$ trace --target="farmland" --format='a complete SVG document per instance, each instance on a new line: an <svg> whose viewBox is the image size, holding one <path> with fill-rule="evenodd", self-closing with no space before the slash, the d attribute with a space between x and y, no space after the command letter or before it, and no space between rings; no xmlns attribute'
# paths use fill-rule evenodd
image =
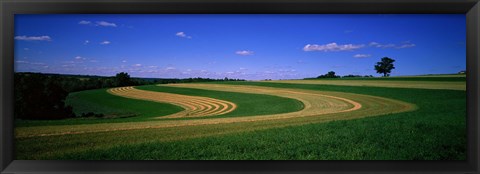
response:
<svg viewBox="0 0 480 174"><path fill-rule="evenodd" d="M326 160L336 159L343 160L460 160L466 159L466 85L464 76L428 76L419 77L355 79L327 80L296 80L239 82L212 82L152 85L91 90L70 93L67 99L67 104L71 105L76 113L90 112L106 114L106 118L79 118L43 121L17 121L15 130L17 159L103 159L126 160L204 159L239 160L249 159Z"/></svg>

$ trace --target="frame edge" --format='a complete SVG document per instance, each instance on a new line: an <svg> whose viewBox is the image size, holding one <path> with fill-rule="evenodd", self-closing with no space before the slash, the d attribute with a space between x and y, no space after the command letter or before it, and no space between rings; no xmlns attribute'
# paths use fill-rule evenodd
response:
<svg viewBox="0 0 480 174"><path fill-rule="evenodd" d="M479 96L480 92L478 80L480 76L480 67L479 63L480 37L479 33L480 29L480 2L478 2L466 13L467 29L467 39L466 37L467 45L467 87L470 87L467 92L467 101L471 102L468 106L467 112L469 116L467 119L467 128L469 137L467 142L467 153L469 149L471 152L467 157L469 164L477 174L479 171L480 161L478 158L480 157L479 150L479 131L480 119L478 119L480 105L479 100Z"/></svg>

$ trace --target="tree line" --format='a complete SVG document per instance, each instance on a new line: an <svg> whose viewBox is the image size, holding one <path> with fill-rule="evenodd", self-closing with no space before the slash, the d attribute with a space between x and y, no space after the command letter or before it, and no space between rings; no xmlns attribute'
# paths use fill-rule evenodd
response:
<svg viewBox="0 0 480 174"><path fill-rule="evenodd" d="M394 64L395 60L388 57L383 57L380 62L378 62L374 65L374 69L378 72L377 73L383 74L383 77L388 77L393 69L395 69ZM364 75L366 76L358 75L352 75L340 76L336 75L334 71L329 71L329 72L323 75L316 77L317 79L326 78L342 78L361 77L374 77L371 75ZM307 79L314 79L312 78L304 78Z"/></svg>
<svg viewBox="0 0 480 174"><path fill-rule="evenodd" d="M342 76L338 75L333 71L329 71L329 72L323 75L318 76L315 78L304 78L305 80L314 79L332 78L359 78L363 77L364 78L369 78L374 76L372 75L355 75L351 74Z"/></svg>

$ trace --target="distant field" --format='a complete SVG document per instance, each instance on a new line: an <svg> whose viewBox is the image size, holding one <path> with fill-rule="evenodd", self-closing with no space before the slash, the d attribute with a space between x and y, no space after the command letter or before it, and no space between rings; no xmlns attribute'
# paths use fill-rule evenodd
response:
<svg viewBox="0 0 480 174"><path fill-rule="evenodd" d="M293 81L193 83L143 86L122 89L115 93L108 93L106 89L86 91L71 94L68 99L68 103L73 105L77 113L91 111L121 115L133 114L136 116L124 118L86 119L73 119L69 120L17 122L16 135L17 159L78 159L82 160L101 159L126 160L215 159L294 159L381 160L464 160L466 156L466 93L459 83L466 83L460 80L424 81L386 80L382 81L362 80L303 80ZM231 105L222 106L222 101L234 103L237 107L230 112L221 114L215 111ZM202 113L196 117L190 117L186 114L179 118L167 117L182 112ZM457 78L455 77L434 77L438 78Z"/></svg>
<svg viewBox="0 0 480 174"><path fill-rule="evenodd" d="M380 78L372 78L367 80L363 79L356 79L354 78L345 80L344 78L340 79L329 79L325 80L321 79L309 80L284 80L264 81L262 82L269 83L280 83L303 84L331 85L350 86L364 86L379 87L402 88L407 88L430 89L438 89L461 90L466 90L466 82L460 78L451 78L447 81L438 81L438 79L428 78L429 79L421 82L420 77L410 78L415 80L406 80L405 81L406 77L402 78L390 78L384 80ZM392 80L397 79L399 80Z"/></svg>
<svg viewBox="0 0 480 174"><path fill-rule="evenodd" d="M391 77L394 78L426 78L430 77L437 78L465 78L466 76L466 74L435 74L431 75L425 75L409 76L405 76Z"/></svg>
<svg viewBox="0 0 480 174"><path fill-rule="evenodd" d="M465 82L467 77L463 76L456 76L458 77L452 76L401 76L399 77L390 77L386 78L382 77L355 77L335 78L324 78L318 79L314 78L306 79L304 80L328 80L335 81L342 80L363 81L423 81L430 82L428 81L447 82Z"/></svg>

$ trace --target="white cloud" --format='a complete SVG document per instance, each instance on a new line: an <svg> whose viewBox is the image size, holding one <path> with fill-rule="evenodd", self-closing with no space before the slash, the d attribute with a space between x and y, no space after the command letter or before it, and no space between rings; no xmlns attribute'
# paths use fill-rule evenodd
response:
<svg viewBox="0 0 480 174"><path fill-rule="evenodd" d="M376 42L375 42L371 42L370 41L369 46L375 46L380 44Z"/></svg>
<svg viewBox="0 0 480 174"><path fill-rule="evenodd" d="M86 25L94 26L107 27L117 27L117 24L111 22L103 21L96 21L95 24L90 21L84 20L81 21L77 24Z"/></svg>
<svg viewBox="0 0 480 174"><path fill-rule="evenodd" d="M75 59L76 60L86 60L86 58L80 56L76 56Z"/></svg>
<svg viewBox="0 0 480 174"><path fill-rule="evenodd" d="M24 48L25 51L29 51L29 48Z"/></svg>
<svg viewBox="0 0 480 174"><path fill-rule="evenodd" d="M97 26L110 27L116 27L118 26L114 23L103 21L97 21L96 24Z"/></svg>
<svg viewBox="0 0 480 174"><path fill-rule="evenodd" d="M182 37L186 37L186 34L183 32L178 32L177 31L176 36Z"/></svg>
<svg viewBox="0 0 480 174"><path fill-rule="evenodd" d="M63 63L70 64L74 64L78 62L73 61L64 61Z"/></svg>
<svg viewBox="0 0 480 174"><path fill-rule="evenodd" d="M357 58L364 58L371 57L371 55L369 54L356 54L352 57Z"/></svg>
<svg viewBox="0 0 480 174"><path fill-rule="evenodd" d="M241 50L239 51L234 52L236 53L236 54L244 56L252 55L255 53L253 51L245 50Z"/></svg>
<svg viewBox="0 0 480 174"><path fill-rule="evenodd" d="M401 45L395 48L400 48L398 49L404 48L408 48L416 46L415 44L411 43L406 43L402 45Z"/></svg>
<svg viewBox="0 0 480 174"><path fill-rule="evenodd" d="M326 52L333 51L350 51L364 47L364 45L363 44L359 45L350 44L340 45L334 42L335 43L324 44L326 45L309 44L305 45L303 49L305 51L322 51Z"/></svg>
<svg viewBox="0 0 480 174"><path fill-rule="evenodd" d="M104 41L99 44L103 45L107 45L111 43L110 41Z"/></svg>
<svg viewBox="0 0 480 174"><path fill-rule="evenodd" d="M380 48L388 48L395 47L395 44L381 44L376 42L372 42L368 44L370 45L369 46Z"/></svg>
<svg viewBox="0 0 480 174"><path fill-rule="evenodd" d="M175 70L177 68L171 67L166 67L165 70Z"/></svg>
<svg viewBox="0 0 480 174"><path fill-rule="evenodd" d="M380 48L397 48L399 49L404 48L408 48L416 46L415 44L408 42L404 42L402 45L398 46L395 44L389 43L391 44L383 44L376 42L372 42L368 44L370 45L369 46Z"/></svg>
<svg viewBox="0 0 480 174"><path fill-rule="evenodd" d="M79 22L79 24L84 25L92 24L91 23L91 21L90 21L83 20Z"/></svg>
<svg viewBox="0 0 480 174"><path fill-rule="evenodd" d="M190 39L193 37L187 35L183 32L178 32L177 31L176 36Z"/></svg>
<svg viewBox="0 0 480 174"><path fill-rule="evenodd" d="M122 63L126 63L127 61L126 60L122 60Z"/></svg>
<svg viewBox="0 0 480 174"><path fill-rule="evenodd" d="M15 62L17 63L30 63L27 61L18 60L18 61Z"/></svg>
<svg viewBox="0 0 480 174"><path fill-rule="evenodd" d="M143 65L141 64L135 64L131 66L137 67L141 67Z"/></svg>
<svg viewBox="0 0 480 174"><path fill-rule="evenodd" d="M15 39L18 40L33 41L51 41L51 37L49 36L28 36L22 35L24 36L16 36Z"/></svg>
<svg viewBox="0 0 480 174"><path fill-rule="evenodd" d="M84 42L84 46L85 45L89 44L90 41L89 40L85 40Z"/></svg>
<svg viewBox="0 0 480 174"><path fill-rule="evenodd" d="M45 63L37 62L33 63L30 64L34 65L47 65Z"/></svg>

